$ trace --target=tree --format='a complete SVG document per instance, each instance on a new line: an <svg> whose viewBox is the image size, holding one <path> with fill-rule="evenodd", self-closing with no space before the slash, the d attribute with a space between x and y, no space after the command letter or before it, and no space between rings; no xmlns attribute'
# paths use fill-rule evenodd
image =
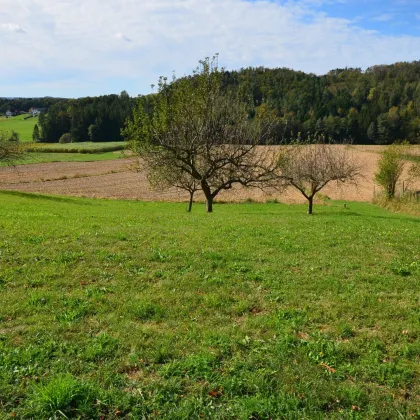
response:
<svg viewBox="0 0 420 420"><path fill-rule="evenodd" d="M152 186L157 189L164 190L171 187L175 187L187 191L189 194L188 212L191 212L195 193L200 190L201 190L199 181L195 179L187 172L180 170L176 173L173 172L174 168L163 166L153 169L149 167L148 176L149 181Z"/></svg>
<svg viewBox="0 0 420 420"><path fill-rule="evenodd" d="M3 131L0 131L0 162L12 165L21 157L21 152L19 147L19 143L13 135L13 132L11 133Z"/></svg>
<svg viewBox="0 0 420 420"><path fill-rule="evenodd" d="M383 189L388 199L395 197L396 187L404 169L404 161L401 156L398 146L393 145L387 147L382 153L378 165L378 170L375 175L375 180Z"/></svg>
<svg viewBox="0 0 420 420"><path fill-rule="evenodd" d="M40 141L40 135L39 128L37 124L35 124L33 131L33 133L32 137L34 142L36 142Z"/></svg>
<svg viewBox="0 0 420 420"><path fill-rule="evenodd" d="M378 133L377 135L377 130L375 122L372 122L369 126L368 130L367 131L367 135L372 144L377 142Z"/></svg>
<svg viewBox="0 0 420 420"><path fill-rule="evenodd" d="M149 172L163 172L171 175L169 182L174 186L179 184L183 176L198 183L205 196L207 212L212 212L214 198L223 190L229 190L236 184L247 186L258 186L272 178L276 165L275 153L268 148L258 148L258 144L269 144L274 131L274 123L267 112L261 117L250 118L255 115L253 102L245 99L236 91L224 91L221 84L223 71L218 68L217 57L201 61L193 76L180 79L173 78L171 82L161 76L159 80L157 93L146 101L141 97L134 111L132 119L128 121L124 132L134 152L138 153Z"/></svg>
<svg viewBox="0 0 420 420"><path fill-rule="evenodd" d="M316 144L295 144L284 147L278 165L281 171L280 180L282 184L292 187L299 191L308 201L308 214L313 214L313 202L315 195L325 187L329 183L333 181L341 183L349 182L356 183L361 174L362 166L354 160L347 148L343 145L333 145L322 143Z"/></svg>

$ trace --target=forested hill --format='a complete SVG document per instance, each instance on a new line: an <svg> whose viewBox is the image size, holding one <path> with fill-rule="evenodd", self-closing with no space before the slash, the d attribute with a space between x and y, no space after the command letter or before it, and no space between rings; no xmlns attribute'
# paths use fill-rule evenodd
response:
<svg viewBox="0 0 420 420"><path fill-rule="evenodd" d="M50 107L47 113L41 113L39 120L41 131L41 141L46 142L58 142L61 136L66 133L70 133L73 142L92 141L97 142L118 141L123 140L121 130L124 126L126 119L130 116L136 101L124 91L119 95L108 95L97 97L90 97L61 101Z"/></svg>
<svg viewBox="0 0 420 420"><path fill-rule="evenodd" d="M382 65L369 68L365 71L351 68L332 70L326 75L318 76L288 69L246 68L239 71L226 72L224 80L226 87L241 87L245 92L250 91L257 105L266 104L276 109L281 121L281 132L285 139L296 136L299 131L303 135L319 133L337 141L351 140L355 143L386 144L405 139L416 143L420 142L420 61L409 63L398 63L391 65Z"/></svg>
<svg viewBox="0 0 420 420"><path fill-rule="evenodd" d="M28 112L30 108L47 109L54 104L64 100L61 98L44 97L40 98L10 98L0 97L0 114L4 114L8 111L15 113Z"/></svg>
<svg viewBox="0 0 420 420"><path fill-rule="evenodd" d="M388 144L402 140L407 140L413 143L420 143L420 60L416 62L374 66L365 70L349 68L332 70L328 74L319 76L283 68L271 69L260 67L225 72L223 80L225 89L241 89L241 92L252 95L257 106L272 107L276 110L279 118L278 142L296 138L299 132L303 138L308 135L323 134L328 140L339 141L352 141L357 144ZM40 107L48 110L40 115L41 141L57 142L64 133L71 133L73 141L114 141L122 139L120 132L136 101L124 91L119 95L109 95L93 98L69 99L41 98L39 104L30 99L0 99L0 113L5 112L13 104L12 111L27 111L31 107Z"/></svg>

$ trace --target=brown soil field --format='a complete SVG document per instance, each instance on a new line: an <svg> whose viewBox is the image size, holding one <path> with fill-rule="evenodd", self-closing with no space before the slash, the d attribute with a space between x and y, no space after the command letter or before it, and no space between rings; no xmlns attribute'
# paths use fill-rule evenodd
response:
<svg viewBox="0 0 420 420"><path fill-rule="evenodd" d="M86 197L116 199L129 199L149 201L182 201L187 200L188 196L184 191L175 189L164 191L155 191L150 189L145 172L135 172L136 160L132 158L94 162L65 162L19 165L12 167L0 167L0 190L6 190ZM374 174L383 146L350 146L350 152L363 166L363 176L357 186L349 184L338 185L334 183L327 185L320 193L320 197L328 197L332 199L369 202L379 190L374 181ZM247 200L264 201L275 199L281 202L291 203L304 201L303 197L297 192L290 190L281 193L273 191L263 191L256 189L238 187L226 192L221 192L215 201L238 202ZM412 146L409 150L409 154L420 155L420 146ZM410 187L416 190L420 190L420 181ZM197 193L197 200L203 200L202 193Z"/></svg>

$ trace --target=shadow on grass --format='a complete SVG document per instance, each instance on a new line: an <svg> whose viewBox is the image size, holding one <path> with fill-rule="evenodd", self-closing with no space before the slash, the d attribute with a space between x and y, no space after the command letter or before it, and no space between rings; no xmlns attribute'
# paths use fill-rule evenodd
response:
<svg viewBox="0 0 420 420"><path fill-rule="evenodd" d="M33 193L28 193L17 191L8 191L0 191L0 195L7 195L35 200L50 201L56 202L69 203L79 205L86 205L90 206L92 203L86 201L79 197L65 197L50 195L37 194Z"/></svg>

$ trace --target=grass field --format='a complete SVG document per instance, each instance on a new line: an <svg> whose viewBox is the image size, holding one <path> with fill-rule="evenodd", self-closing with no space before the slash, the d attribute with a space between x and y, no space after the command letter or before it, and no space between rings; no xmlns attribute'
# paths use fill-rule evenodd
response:
<svg viewBox="0 0 420 420"><path fill-rule="evenodd" d="M63 162L91 162L111 160L127 157L123 150L125 146L125 142L119 142L97 143L87 142L85 143L63 144L55 144L33 143L27 146L24 150L29 148L30 152L24 153L20 159L15 162L18 165L24 165L38 163ZM0 167L7 165L0 162Z"/></svg>
<svg viewBox="0 0 420 420"><path fill-rule="evenodd" d="M34 143L28 146L26 150L31 152L48 153L82 153L87 154L104 153L112 151L118 151L123 150L126 146L127 142L83 142L79 143L62 144L58 143Z"/></svg>
<svg viewBox="0 0 420 420"><path fill-rule="evenodd" d="M77 153L32 153L24 155L21 160L15 162L20 165L33 164L39 163L62 162L90 162L112 160L119 159L125 157L124 152L111 152L86 154ZM5 166L0 163L0 167Z"/></svg>
<svg viewBox="0 0 420 420"><path fill-rule="evenodd" d="M8 118L0 117L0 130L12 131L12 130L16 131L19 135L22 142L32 142L32 137L34 125L38 123L38 117L29 118L28 120L23 119L29 115L21 115L16 117Z"/></svg>
<svg viewBox="0 0 420 420"><path fill-rule="evenodd" d="M0 418L143 418L191 419L208 418L257 419L280 418L412 418L420 415L419 244L420 218L396 215L367 204L334 202L329 206L317 207L314 217L307 216L305 206L272 204L216 205L214 214L205 214L201 204L190 214L185 213L185 204L130 202L68 198L1 192L0 201Z"/></svg>

